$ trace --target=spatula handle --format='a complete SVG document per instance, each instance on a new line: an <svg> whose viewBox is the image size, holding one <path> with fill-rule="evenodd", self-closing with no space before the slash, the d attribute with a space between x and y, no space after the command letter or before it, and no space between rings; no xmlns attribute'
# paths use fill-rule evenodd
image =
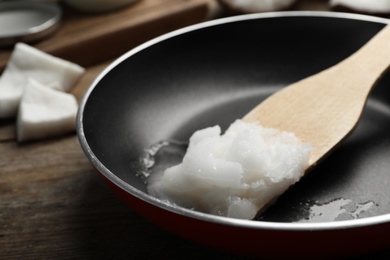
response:
<svg viewBox="0 0 390 260"><path fill-rule="evenodd" d="M323 71L295 83L282 89L268 98L242 118L247 122L259 121L265 127L277 128L282 131L292 132L304 142L310 142L312 146L316 148L311 154L308 169L312 167L319 161L328 155L343 140L354 130L360 119L369 94L378 80L389 67L390 63L390 26L389 24L358 51L339 63Z"/></svg>

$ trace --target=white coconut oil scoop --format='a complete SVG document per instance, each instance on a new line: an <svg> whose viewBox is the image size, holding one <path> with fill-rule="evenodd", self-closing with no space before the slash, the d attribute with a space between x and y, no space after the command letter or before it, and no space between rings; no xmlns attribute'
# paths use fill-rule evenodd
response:
<svg viewBox="0 0 390 260"><path fill-rule="evenodd" d="M268 98L243 117L243 121L248 122L258 121L265 127L277 128L282 131L292 132L304 142L308 142L317 149L312 151L307 170L313 167L343 141L356 127L360 119L369 94L372 89L390 65L390 25L388 25L359 50L343 61L319 73L304 79L284 88Z"/></svg>

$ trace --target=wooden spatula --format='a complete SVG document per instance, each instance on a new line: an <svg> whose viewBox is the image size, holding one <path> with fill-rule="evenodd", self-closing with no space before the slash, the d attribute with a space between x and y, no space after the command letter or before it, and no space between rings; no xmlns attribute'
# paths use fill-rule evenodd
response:
<svg viewBox="0 0 390 260"><path fill-rule="evenodd" d="M370 91L390 65L390 25L388 25L383 29L358 51L346 59L334 66L282 89L268 98L243 117L243 121L248 122L258 121L265 127L270 127L285 131L292 132L304 142L308 142L316 148L311 155L307 169L309 170L328 154L355 129L360 119Z"/></svg>

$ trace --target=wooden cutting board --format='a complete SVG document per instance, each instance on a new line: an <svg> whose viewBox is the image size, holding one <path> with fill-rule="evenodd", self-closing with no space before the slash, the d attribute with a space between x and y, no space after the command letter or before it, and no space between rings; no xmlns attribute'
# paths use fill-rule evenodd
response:
<svg viewBox="0 0 390 260"><path fill-rule="evenodd" d="M41 41L31 45L46 52L86 67L97 63L120 55L132 48L150 39L167 32L205 20L208 14L210 0L138 0L137 2L125 8L111 12L99 14L88 14L77 11L61 4L63 11L63 18L60 28L51 36ZM0 49L0 72L4 69L12 51L12 48Z"/></svg>

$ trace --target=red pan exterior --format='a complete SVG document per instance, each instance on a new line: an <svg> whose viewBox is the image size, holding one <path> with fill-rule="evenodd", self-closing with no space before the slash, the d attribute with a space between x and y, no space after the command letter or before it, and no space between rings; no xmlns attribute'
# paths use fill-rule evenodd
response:
<svg viewBox="0 0 390 260"><path fill-rule="evenodd" d="M329 230L304 230L260 229L246 228L241 226L225 225L206 221L182 215L157 207L134 196L117 186L103 175L101 175L110 188L124 201L141 215L157 225L176 235L188 240L207 247L218 250L244 256L274 259L284 259L288 257L295 259L321 259L338 258L356 256L381 250L388 248L389 244L388 240L384 238L390 234L390 223L385 223L380 225L366 226L358 228L344 228Z"/></svg>

